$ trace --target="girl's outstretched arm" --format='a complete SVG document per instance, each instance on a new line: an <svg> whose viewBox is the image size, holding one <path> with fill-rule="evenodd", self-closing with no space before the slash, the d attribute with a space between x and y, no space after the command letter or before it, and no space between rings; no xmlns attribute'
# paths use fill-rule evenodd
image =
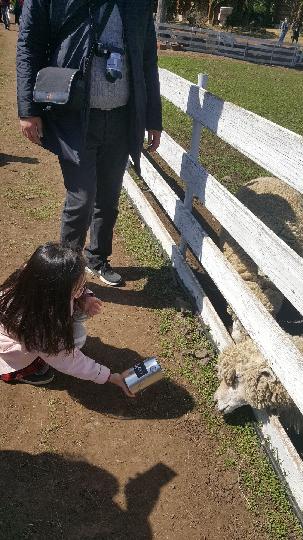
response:
<svg viewBox="0 0 303 540"><path fill-rule="evenodd" d="M67 354L63 351L57 355L51 356L39 353L39 356L44 359L47 363L60 372L76 377L80 379L89 380L98 384L102 384L109 382L121 388L128 397L135 397L135 395L130 392L124 382L123 374L115 373L111 373L110 369L103 365L99 364L92 359L83 354L79 349L75 349L73 354Z"/></svg>
<svg viewBox="0 0 303 540"><path fill-rule="evenodd" d="M92 359L82 353L79 349L75 348L74 352L69 354L63 351L56 355L49 355L39 352L39 356L58 371L84 380L89 380L98 384L103 384L107 382L111 373L109 368L96 362Z"/></svg>

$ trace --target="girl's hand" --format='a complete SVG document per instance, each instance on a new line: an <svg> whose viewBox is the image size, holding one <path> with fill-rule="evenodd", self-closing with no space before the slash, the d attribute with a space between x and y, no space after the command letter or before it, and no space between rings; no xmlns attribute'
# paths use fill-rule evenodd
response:
<svg viewBox="0 0 303 540"><path fill-rule="evenodd" d="M114 384L122 389L126 396L131 397L129 398L134 398L137 396L131 392L130 392L125 383L122 375L118 373L112 373L109 378L108 382Z"/></svg>
<svg viewBox="0 0 303 540"><path fill-rule="evenodd" d="M93 296L87 296L82 300L82 304L81 308L84 312L86 314L91 317L92 317L100 313L102 308L102 301L97 298Z"/></svg>

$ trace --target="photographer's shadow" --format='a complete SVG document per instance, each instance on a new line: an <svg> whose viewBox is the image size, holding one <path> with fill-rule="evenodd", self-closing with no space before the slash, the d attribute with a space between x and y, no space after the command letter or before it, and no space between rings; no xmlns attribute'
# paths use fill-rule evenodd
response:
<svg viewBox="0 0 303 540"><path fill-rule="evenodd" d="M86 408L105 415L128 419L167 419L180 417L194 408L194 400L187 390L166 378L147 388L134 399L127 398L119 388L111 384L101 385L67 376L57 372L56 380L45 388L60 390L66 390L72 398L80 403ZM96 337L88 337L83 352L95 360L108 366L112 372L122 372L136 363L145 360L134 351L129 349L120 349L104 344Z"/></svg>
<svg viewBox="0 0 303 540"><path fill-rule="evenodd" d="M126 539L151 540L153 535L148 519L161 493L161 488L175 477L176 473L165 464L159 463L148 470L128 480L124 488L126 503L126 509L121 508L113 499L120 492L120 485L115 476L103 469L83 461L48 453L33 455L20 451L6 450L0 452L0 457L1 537L8 539L19 538L52 540L61 538L71 540L91 538L109 540L122 540Z"/></svg>

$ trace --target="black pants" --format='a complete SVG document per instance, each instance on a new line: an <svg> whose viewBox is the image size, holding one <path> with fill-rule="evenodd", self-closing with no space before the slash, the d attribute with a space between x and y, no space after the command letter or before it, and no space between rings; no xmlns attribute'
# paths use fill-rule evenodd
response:
<svg viewBox="0 0 303 540"><path fill-rule="evenodd" d="M16 25L20 23L21 10L20 6L16 5L15 6L14 10L15 18L15 23Z"/></svg>
<svg viewBox="0 0 303 540"><path fill-rule="evenodd" d="M111 255L113 230L118 214L118 206L123 178L129 155L128 126L128 107L123 107L110 111L104 111L97 109L91 109L85 150L78 166L66 160L60 160L61 167L67 192L62 217L61 242L68 243L71 247L83 249L85 243L87 232L90 226L90 243L85 251L88 263L93 268L97 268L100 263Z"/></svg>

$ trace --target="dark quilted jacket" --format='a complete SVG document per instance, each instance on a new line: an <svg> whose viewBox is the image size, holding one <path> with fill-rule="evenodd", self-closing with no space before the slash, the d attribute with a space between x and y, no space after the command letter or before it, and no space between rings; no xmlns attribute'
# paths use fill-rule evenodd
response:
<svg viewBox="0 0 303 540"><path fill-rule="evenodd" d="M25 0L22 13L22 19L17 48L17 83L18 111L20 117L42 116L44 121L44 146L60 156L77 163L83 147L87 115L69 112L59 113L51 112L43 113L41 107L33 102L32 95L37 72L42 68L50 65L64 67L79 68L88 53L93 42L93 35L89 9L95 3L88 0ZM145 129L162 130L161 105L157 60L156 38L152 14L152 0L117 0L123 19L131 72L130 123L130 153L138 167ZM71 20L78 20L78 26L64 40L64 28L70 28ZM98 7L90 12L98 19L99 12Z"/></svg>

